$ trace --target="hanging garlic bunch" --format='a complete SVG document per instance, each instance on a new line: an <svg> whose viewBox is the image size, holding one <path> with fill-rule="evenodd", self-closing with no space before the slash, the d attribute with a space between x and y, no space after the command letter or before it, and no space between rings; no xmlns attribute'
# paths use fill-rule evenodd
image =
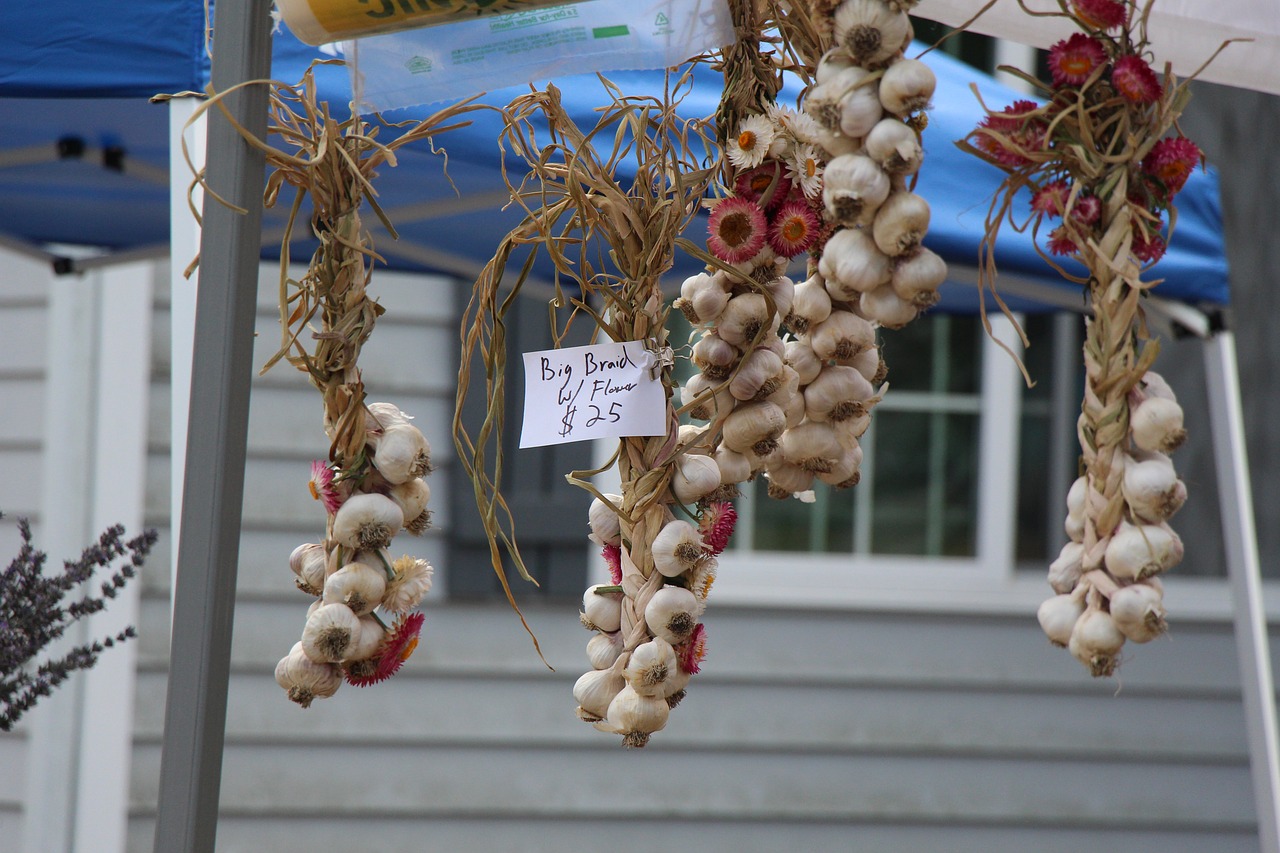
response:
<svg viewBox="0 0 1280 853"><path fill-rule="evenodd" d="M823 149L822 212L832 230L810 265L809 277L795 286L794 297L783 324L789 333L782 352L783 364L793 372L798 393L793 407L784 406L783 430L775 436L776 412L754 410L724 421L724 445L764 468L770 496L807 498L815 480L841 489L858 483L862 452L859 442L887 386L875 331L880 327L899 329L937 301L937 290L947 275L944 261L922 245L929 225L929 205L907 185L923 164L923 113L935 91L936 79L925 63L902 57L912 31L905 11L913 4L880 0L843 0L818 28L832 34L832 47L816 60L815 83L806 95L803 110L821 130L812 135L812 142ZM764 441L758 446L748 443L757 437L749 427L758 428Z"/></svg>
<svg viewBox="0 0 1280 853"><path fill-rule="evenodd" d="M1182 411L1163 377L1148 370L1128 394L1129 439L1122 444L1112 468L1122 474L1118 486L1108 490L1119 503L1119 522L1107 533L1087 543L1088 517L1097 518L1108 509L1103 491L1091 488L1087 475L1076 479L1068 493L1064 529L1070 539L1049 569L1049 583L1057 594L1040 606L1040 624L1053 644L1067 647L1096 677L1114 674L1124 641L1146 643L1164 633L1167 628L1160 575L1177 565L1183 557L1183 544L1168 522L1186 500L1187 492L1168 455L1157 448L1174 448L1184 440Z"/></svg>
<svg viewBox="0 0 1280 853"><path fill-rule="evenodd" d="M610 570L611 584L593 584L584 593L580 621L592 634L585 647L591 670L580 677L572 690L579 717L603 731L622 735L624 747L641 747L666 724L670 710L679 703L692 676L699 671L705 648L705 630L700 620L715 573L717 556L726 545L737 517L730 503L697 500L698 524L676 517L668 510L661 514L665 521L646 545L655 571L646 579L629 555L636 546L620 533L616 542L609 542L613 529L637 529L619 518L619 495L607 495L594 499L591 512L591 539L605 542L602 554ZM683 453L683 460L701 460L716 467L713 454ZM681 430L688 439L696 441L702 430Z"/></svg>
<svg viewBox="0 0 1280 853"><path fill-rule="evenodd" d="M430 490L424 478L431 468L429 443L407 415L390 403L371 403L364 409L365 466L355 471L320 462L313 463L310 487L313 497L324 502L328 520L324 541L297 546L289 560L300 590L317 597L307 614L300 643L277 665L276 679L294 701L306 708L314 698L333 695L343 681L362 686L381 682L395 673L416 645L424 616L414 611L431 587L433 568L427 561L405 556L394 560L386 549L401 530L420 536L430 524Z"/></svg>

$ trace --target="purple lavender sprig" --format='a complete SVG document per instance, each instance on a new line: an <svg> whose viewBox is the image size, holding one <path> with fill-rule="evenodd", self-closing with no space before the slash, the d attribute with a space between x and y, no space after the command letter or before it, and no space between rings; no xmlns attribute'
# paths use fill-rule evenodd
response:
<svg viewBox="0 0 1280 853"><path fill-rule="evenodd" d="M9 731L24 713L76 671L91 668L102 651L137 635L132 625L114 636L76 646L59 658L46 660L33 668L34 661L48 645L61 636L75 620L102 610L137 573L158 537L155 530L149 530L131 540L123 542L124 528L118 524L108 529L74 561L65 561L62 574L45 575L46 554L33 548L29 522L24 518L17 521L23 543L17 555L0 576L0 730ZM98 569L111 569L108 578L101 583L99 595L89 594L66 605L62 600L90 579ZM128 558L122 565L110 568L117 558Z"/></svg>

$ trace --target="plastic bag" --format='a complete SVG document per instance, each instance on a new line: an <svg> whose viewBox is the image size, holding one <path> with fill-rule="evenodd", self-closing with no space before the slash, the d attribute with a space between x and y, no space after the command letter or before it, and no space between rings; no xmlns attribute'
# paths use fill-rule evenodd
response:
<svg viewBox="0 0 1280 853"><path fill-rule="evenodd" d="M351 70L354 99L359 110L382 111L467 97L480 92L548 78L600 71L647 70L674 66L697 54L732 43L734 34L726 0L588 0L581 2L363 38L342 44Z"/></svg>

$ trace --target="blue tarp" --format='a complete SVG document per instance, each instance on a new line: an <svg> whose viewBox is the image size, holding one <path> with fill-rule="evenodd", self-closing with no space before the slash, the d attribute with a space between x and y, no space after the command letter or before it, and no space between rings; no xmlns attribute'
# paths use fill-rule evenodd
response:
<svg viewBox="0 0 1280 853"><path fill-rule="evenodd" d="M143 163L157 170L168 168L167 113L163 106L147 103L145 96L203 88L208 76L202 3L146 0L109 8L82 0L48 0L21 17L13 9L0 13L0 236L41 244L66 243L128 249L168 242L168 191L161 183L139 179L129 166ZM465 273L484 263L517 215L496 210L503 188L499 170L496 117L476 113L472 127L442 136L437 143L448 150L450 183L443 176L441 158L423 147L402 152L400 165L377 181L380 200L405 240L442 254L399 254L387 234L376 238L391 268ZM934 211L927 244L955 266L974 267L988 204L1002 173L958 150L952 143L970 131L983 114L969 84L977 83L987 104L1000 107L1022 96L947 55L934 51L927 60L940 78L924 139L926 154L918 188ZM1228 295L1217 176L1211 171L1197 173L1179 196L1178 227L1169 252L1150 276L1165 279L1157 294L1193 303L1226 304ZM1029 236L1006 229L998 243L999 270L1053 286L1068 287L1037 254ZM285 33L276 36L274 77L294 83L312 60L324 56ZM598 82L591 76L556 80L572 113L587 127L594 122L593 109L604 101ZM94 157L4 166L19 150L53 151L61 140L80 140L90 147ZM714 113L721 85L717 75L703 71L681 111L690 116ZM320 71L321 92L339 112L351 96L345 70L331 66ZM661 92L660 72L627 72L609 76L627 92ZM945 287L941 311L975 310L976 294L970 285ZM397 219L396 209L437 204L442 215L423 220ZM113 148L124 151L124 174L103 166L97 152ZM487 94L486 103L504 104L526 86ZM464 199L493 199L473 210L460 203L454 185ZM690 258L680 260L676 274L698 267ZM265 230L280 225L279 212L266 218ZM310 250L304 243L291 250L300 259ZM1018 309L1044 307L1020 299ZM266 240L265 258L278 251ZM402 120L411 114L402 110L389 117Z"/></svg>

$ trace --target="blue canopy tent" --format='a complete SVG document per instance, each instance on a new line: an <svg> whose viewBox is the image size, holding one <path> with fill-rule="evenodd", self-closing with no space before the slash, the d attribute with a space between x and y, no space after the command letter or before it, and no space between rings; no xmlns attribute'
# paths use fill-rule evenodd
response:
<svg viewBox="0 0 1280 853"><path fill-rule="evenodd" d="M283 34L274 37L275 66L271 67L267 0L219 4L215 10L219 49L215 64L205 54L204 4L153 0L131 4L128 15L76 0L54 0L1 15L0 48L0 245L50 260L62 272L170 250L172 210L167 177L173 151L166 108L146 102L152 94L202 90L211 78L219 91L247 79L270 77L293 83L320 53ZM256 263L278 252L279 211L258 213L263 163L214 112L208 136L210 186L252 212L238 217L217 204L206 205L194 379L206 392L191 402L172 657L190 664L171 671L156 850L213 850L239 526ZM397 243L382 235L376 244L391 268L475 275L517 215L496 211L507 196L499 175L495 118L475 113L473 124L438 140L450 153L448 182L439 157L426 150L404 150L395 173L379 184L380 202L401 234ZM968 85L977 82L988 105L1005 105L1020 95L938 52L930 56L940 84L924 139L927 156L919 187L934 209L927 244L949 261L953 273L937 311L977 311L976 265L988 200L1000 178L998 171L959 152L950 142L965 135L983 115ZM1276 752L1275 722L1254 542L1230 333L1211 338L1221 368L1210 375L1228 421L1217 424L1225 524L1232 524L1231 575L1239 591L1238 624L1260 820L1264 839L1275 838ZM1207 314L1228 304L1227 277L1216 177L1211 171L1195 175L1181 195L1177 236L1152 275L1165 279L1158 293L1183 325L1208 335ZM1001 291L1016 311L1083 310L1079 289L1059 279L1037 254L1029 236L1006 230L997 247ZM572 111L588 124L601 97L594 78L557 80ZM251 87L227 102L245 127L260 133L265 125L265 99ZM320 92L336 109L350 98L344 69L319 68ZM713 113L720 83L708 74L683 104L689 115ZM610 75L626 92L653 89L654 73L629 72ZM523 86L484 98L502 105ZM70 253L64 246L94 246L101 254ZM678 262L673 277L698 267L687 258ZM304 240L291 253L302 258L309 249Z"/></svg>

